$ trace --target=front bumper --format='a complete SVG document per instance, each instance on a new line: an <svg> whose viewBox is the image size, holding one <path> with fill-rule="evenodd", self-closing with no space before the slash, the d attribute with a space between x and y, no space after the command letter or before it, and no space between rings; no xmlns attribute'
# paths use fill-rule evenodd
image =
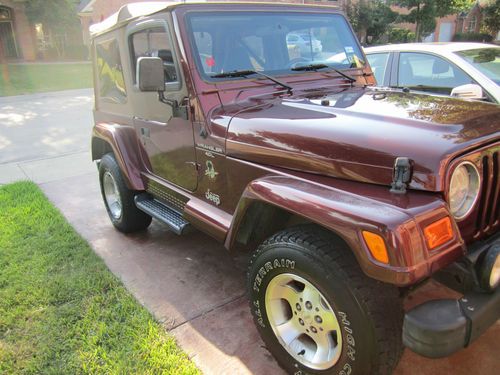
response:
<svg viewBox="0 0 500 375"><path fill-rule="evenodd" d="M476 292L469 293L459 300L435 300L427 302L414 308L405 315L403 327L403 342L406 347L423 356L431 358L438 358L447 356L466 347L496 322L500 315L500 291L499 288L492 294Z"/></svg>
<svg viewBox="0 0 500 375"><path fill-rule="evenodd" d="M478 284L471 286L469 281L469 286L461 299L457 300L449 299L432 300L419 305L406 313L403 325L403 342L406 347L419 354L431 358L438 358L447 356L466 347L484 332L500 318L500 286L491 293L481 290ZM495 249L497 255L500 244L500 238L498 238L469 255L469 261L473 260L472 266L476 269L487 252Z"/></svg>

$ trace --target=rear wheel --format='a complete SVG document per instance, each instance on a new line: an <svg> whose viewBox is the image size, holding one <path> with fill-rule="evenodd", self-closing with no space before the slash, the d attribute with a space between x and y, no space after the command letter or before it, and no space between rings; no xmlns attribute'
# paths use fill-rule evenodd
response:
<svg viewBox="0 0 500 375"><path fill-rule="evenodd" d="M126 185L120 169L113 155L110 153L103 156L99 166L99 176L101 191L105 206L111 221L116 228L121 232L128 233L145 229L150 225L153 218L137 208L134 201L134 197L138 193L129 189Z"/></svg>
<svg viewBox="0 0 500 375"><path fill-rule="evenodd" d="M360 269L349 248L335 237L320 228L312 226L303 226L286 230L275 235L260 246L252 257L248 274L248 286L251 310L258 329L267 347L288 372L295 374L390 374L397 363L402 352L401 331L403 316L402 303L397 288L376 281L365 276Z"/></svg>

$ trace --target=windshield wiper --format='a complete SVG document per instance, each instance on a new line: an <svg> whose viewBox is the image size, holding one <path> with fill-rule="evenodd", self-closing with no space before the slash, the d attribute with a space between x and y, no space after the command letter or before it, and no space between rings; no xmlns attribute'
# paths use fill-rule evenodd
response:
<svg viewBox="0 0 500 375"><path fill-rule="evenodd" d="M250 75L254 75L254 74L262 76L275 83L286 89L287 89L288 93L292 93L292 87L280 81L275 78L258 71L252 70L233 70L235 71L223 72L225 73L220 73L213 75L209 76L212 78L218 78L241 77L246 77Z"/></svg>
<svg viewBox="0 0 500 375"><path fill-rule="evenodd" d="M292 71L317 71L321 69L325 69L327 68L337 73L345 78L350 81L351 84L357 81L356 80L356 79L344 73L340 70L325 64L319 63L317 64L312 64L299 66L297 67L291 68Z"/></svg>

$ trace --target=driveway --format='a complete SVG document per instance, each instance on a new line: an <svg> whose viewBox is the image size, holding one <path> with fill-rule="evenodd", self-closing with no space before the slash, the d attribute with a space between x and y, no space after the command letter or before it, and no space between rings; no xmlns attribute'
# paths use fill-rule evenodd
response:
<svg viewBox="0 0 500 375"><path fill-rule="evenodd" d="M93 89L80 89L49 93L7 97L0 97L0 184L14 180L27 178L39 183L89 172L92 167L89 150L92 121Z"/></svg>
<svg viewBox="0 0 500 375"><path fill-rule="evenodd" d="M222 246L206 235L196 232L184 237L178 237L155 220L148 231L131 235L123 235L112 228L101 201L96 170L90 161L88 150L91 125L91 91L69 92L0 99L0 129L0 184L16 179L16 174L6 175L9 170L20 169L22 176L34 178L52 202L60 209L67 219L102 258L113 273L119 277L128 289L177 339L179 343L205 374L283 374L272 357L266 350L252 323L244 293L245 256L231 257ZM395 374L401 375L451 373L456 375L483 374L496 374L499 367L497 336L500 335L499 322L469 348L448 358L431 361L406 350ZM441 290L434 284L430 283L404 301L409 306L423 300L435 297ZM58 144L56 134L63 135L66 141ZM43 103L53 106L53 117ZM14 134L13 127L25 135ZM31 106L38 99L42 104Z"/></svg>

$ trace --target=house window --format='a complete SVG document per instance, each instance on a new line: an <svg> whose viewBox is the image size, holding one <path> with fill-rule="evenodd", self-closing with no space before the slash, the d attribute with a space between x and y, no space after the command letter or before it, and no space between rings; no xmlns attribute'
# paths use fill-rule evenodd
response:
<svg viewBox="0 0 500 375"><path fill-rule="evenodd" d="M468 32L474 32L476 28L477 22L477 18L478 17L474 16L469 20L468 25Z"/></svg>
<svg viewBox="0 0 500 375"><path fill-rule="evenodd" d="M12 19L10 10L8 8L0 6L0 20L10 20Z"/></svg>

